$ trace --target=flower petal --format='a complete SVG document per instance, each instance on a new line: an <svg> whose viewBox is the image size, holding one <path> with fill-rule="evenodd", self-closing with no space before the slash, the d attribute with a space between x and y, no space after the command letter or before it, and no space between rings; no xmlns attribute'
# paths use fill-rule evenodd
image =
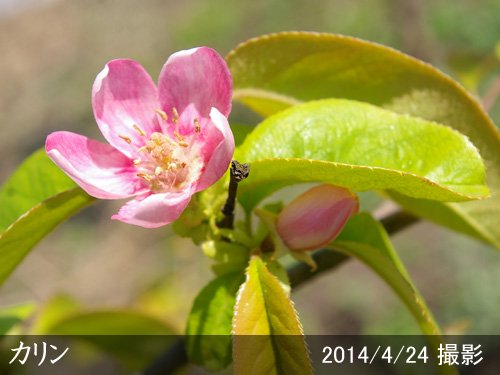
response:
<svg viewBox="0 0 500 375"><path fill-rule="evenodd" d="M92 95L92 102L95 118L101 131L110 144L131 158L136 155L136 150L144 144L146 138L141 135L141 128L148 137L152 133L161 131L158 121L158 117L155 111L160 108L158 100L157 88L149 75L140 64L132 60L125 59L111 60L97 76L93 86Z"/></svg>
<svg viewBox="0 0 500 375"><path fill-rule="evenodd" d="M48 156L70 177L84 190L90 195L102 199L111 199L126 198L138 194L145 190L140 179L135 175L136 171L132 161L127 157L109 145L88 138L74 133L61 131L50 134L46 140L46 151Z"/></svg>
<svg viewBox="0 0 500 375"><path fill-rule="evenodd" d="M135 225L141 226L145 228L155 228L169 224L178 218L182 213L191 199L192 191L188 189L178 193L158 193L136 198L128 202L119 210L118 214L113 215L112 219Z"/></svg>
<svg viewBox="0 0 500 375"><path fill-rule="evenodd" d="M216 108L212 108L210 115L211 121L206 124L202 129L203 145L201 150L202 156L205 160L205 167L200 177L195 191L200 191L206 189L220 179L227 170L232 159L234 152L235 145L234 141L234 137L227 120Z"/></svg>
<svg viewBox="0 0 500 375"><path fill-rule="evenodd" d="M159 98L162 108L170 117L174 106L180 115L189 104L194 104L199 116L208 118L212 107L217 108L226 118L229 114L231 109L232 81L229 70L223 58L213 49L206 47L200 47L175 53L171 55L163 67L158 81Z"/></svg>
<svg viewBox="0 0 500 375"><path fill-rule="evenodd" d="M359 206L357 198L353 193L346 189L331 185L325 184L314 187L297 197L284 208L279 215L277 221L277 230L284 243L292 250L313 250L325 245L332 241L341 231L349 218L358 211Z"/></svg>

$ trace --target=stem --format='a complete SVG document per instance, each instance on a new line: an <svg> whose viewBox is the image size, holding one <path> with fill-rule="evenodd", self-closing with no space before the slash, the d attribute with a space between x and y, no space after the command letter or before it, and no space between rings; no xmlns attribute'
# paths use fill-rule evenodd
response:
<svg viewBox="0 0 500 375"><path fill-rule="evenodd" d="M218 224L219 228L233 229L234 225L234 214L235 208L238 183L242 181L247 178L249 174L250 168L248 164L240 164L238 161L234 160L231 162L230 175L230 181L228 191L228 196L225 204L222 210L224 217Z"/></svg>
<svg viewBox="0 0 500 375"><path fill-rule="evenodd" d="M299 263L287 269L287 271L292 289L293 289L314 278L326 271L336 268L351 257L326 249L322 249L311 255L318 265L316 272L311 272L310 267L303 263ZM188 359L185 350L183 338L179 338L166 352L159 357L144 371L143 375L151 375L170 374L185 365ZM394 234L406 228L419 221L419 218L405 212L399 210L384 217L380 221L389 235Z"/></svg>

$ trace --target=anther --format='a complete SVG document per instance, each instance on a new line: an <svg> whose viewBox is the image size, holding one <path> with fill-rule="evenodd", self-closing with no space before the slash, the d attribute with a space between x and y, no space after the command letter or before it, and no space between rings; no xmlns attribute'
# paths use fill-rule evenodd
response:
<svg viewBox="0 0 500 375"><path fill-rule="evenodd" d="M137 173L136 175L141 178L148 182L151 182L151 177L146 174L142 173Z"/></svg>
<svg viewBox="0 0 500 375"><path fill-rule="evenodd" d="M140 164L142 160L139 158L137 160L136 158L133 162L133 164L137 166L138 165Z"/></svg>
<svg viewBox="0 0 500 375"><path fill-rule="evenodd" d="M165 121L169 120L168 119L168 115L163 110L157 109L154 111Z"/></svg>
<svg viewBox="0 0 500 375"><path fill-rule="evenodd" d="M201 132L201 128L199 122L197 118L194 118L194 122L195 130L196 133L200 133Z"/></svg>
<svg viewBox="0 0 500 375"><path fill-rule="evenodd" d="M177 123L179 119L179 115L177 110L174 106L172 109L173 117L173 119L172 120L174 124L178 124Z"/></svg>
<svg viewBox="0 0 500 375"><path fill-rule="evenodd" d="M182 147L187 147L190 145L184 141L179 141L178 144Z"/></svg>
<svg viewBox="0 0 500 375"><path fill-rule="evenodd" d="M134 131L135 130L140 134L138 135L144 136L146 135L145 131L138 125L137 124L133 124Z"/></svg>
<svg viewBox="0 0 500 375"><path fill-rule="evenodd" d="M133 143L132 142L132 141L129 137L121 135L119 135L119 137L129 144Z"/></svg>
<svg viewBox="0 0 500 375"><path fill-rule="evenodd" d="M163 169L159 166L157 167L156 167L155 171L155 175L158 176L162 173Z"/></svg>
<svg viewBox="0 0 500 375"><path fill-rule="evenodd" d="M176 139L181 142L184 141L184 138L176 129L173 133Z"/></svg>

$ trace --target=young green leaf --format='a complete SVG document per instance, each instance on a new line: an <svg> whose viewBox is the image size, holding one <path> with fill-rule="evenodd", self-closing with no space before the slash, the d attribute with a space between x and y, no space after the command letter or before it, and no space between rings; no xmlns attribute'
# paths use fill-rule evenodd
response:
<svg viewBox="0 0 500 375"><path fill-rule="evenodd" d="M460 84L430 65L390 48L355 38L339 35L302 32L286 32L254 38L240 45L228 55L227 60L232 73L234 85L234 97L265 116L304 101L335 97L364 101L399 112L438 122L453 127L470 138L479 149L488 170L487 182L492 191L491 199L464 204L442 203L435 202L423 208L418 200L407 198L401 204L428 219L468 234L475 233L477 238L483 239L500 248L500 214L500 133L481 106ZM441 210L438 219L434 214L435 206L450 206ZM460 227L454 224L461 221Z"/></svg>
<svg viewBox="0 0 500 375"><path fill-rule="evenodd" d="M205 368L210 371L218 371L228 366L232 362L231 349L231 340L232 318L238 290L243 281L243 273L232 273L218 277L203 288L196 298L189 316L186 331L186 349L190 361Z"/></svg>
<svg viewBox="0 0 500 375"><path fill-rule="evenodd" d="M358 191L375 190L393 190L413 197L444 201L463 201L487 196L488 190L484 183L484 166L478 152L466 137L448 127L420 119L394 113L369 104L341 99L327 99L298 105L274 115L263 121L238 149L235 159L251 163L251 176L240 184L240 200L247 209L252 208L262 198L284 185L301 182L326 182Z"/></svg>
<svg viewBox="0 0 500 375"><path fill-rule="evenodd" d="M233 357L235 374L292 374L303 375L312 373L311 366L301 327L292 303L277 278L268 271L263 261L254 255L247 270L246 281L239 290L233 320Z"/></svg>
<svg viewBox="0 0 500 375"><path fill-rule="evenodd" d="M464 214L464 210L472 205L478 209L475 201L456 204L451 203L445 204L437 204L438 202L422 199L415 199L393 191L387 192L387 196L405 208L405 210L413 214L427 219L441 225L483 241L490 244L496 244L495 232L490 231L487 226L481 224L481 221L486 219L490 215L488 211L485 212L483 217L480 212L475 212L474 216ZM480 220L476 219L483 218Z"/></svg>
<svg viewBox="0 0 500 375"><path fill-rule="evenodd" d="M32 154L12 175L5 183L0 191L0 205L1 209L0 222L0 285L4 281L34 246L59 224L75 213L95 200L80 189L46 156L45 150L41 149Z"/></svg>
<svg viewBox="0 0 500 375"><path fill-rule="evenodd" d="M336 250L359 259L380 276L394 291L398 295L414 317L431 345L436 354L441 340L441 331L424 299L415 286L411 278L397 254L391 243L388 235L381 224L368 213L361 213L352 218L348 223L340 235L332 244L332 249ZM440 369L442 373L455 373L447 366Z"/></svg>
<svg viewBox="0 0 500 375"><path fill-rule="evenodd" d="M94 201L94 199L88 195L79 188L74 188L56 195L36 205L23 215L0 234L0 283L1 285L34 246L49 233L60 223Z"/></svg>
<svg viewBox="0 0 500 375"><path fill-rule="evenodd" d="M0 232L4 230L20 216L37 204L59 193L75 187L77 185L68 177L47 157L44 149L39 149L27 158L10 177L3 185L0 191L0 205L1 209L0 222Z"/></svg>

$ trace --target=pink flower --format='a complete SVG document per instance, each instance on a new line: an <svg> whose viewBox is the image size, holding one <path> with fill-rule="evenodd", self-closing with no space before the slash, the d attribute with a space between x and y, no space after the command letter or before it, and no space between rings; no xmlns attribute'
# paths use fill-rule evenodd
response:
<svg viewBox="0 0 500 375"><path fill-rule="evenodd" d="M109 144L102 143L71 132L56 132L49 135L46 141L46 151L49 157L85 191L96 198L109 199L135 198L126 203L112 219L149 228L163 226L177 219L190 201L192 195L214 184L227 170L234 151L234 139L227 120L231 107L232 83L230 73L224 60L213 49L201 47L175 53L169 57L160 74L158 88L141 65L132 60L122 59L110 61L97 76L92 89L92 104L95 118L100 129Z"/></svg>
<svg viewBox="0 0 500 375"><path fill-rule="evenodd" d="M277 231L284 243L289 249L297 251L312 250L317 249L329 243L339 234L350 217L358 212L359 206L357 198L355 194L346 189L332 185L325 184L314 187L300 195L291 202L282 210L277 219Z"/></svg>

